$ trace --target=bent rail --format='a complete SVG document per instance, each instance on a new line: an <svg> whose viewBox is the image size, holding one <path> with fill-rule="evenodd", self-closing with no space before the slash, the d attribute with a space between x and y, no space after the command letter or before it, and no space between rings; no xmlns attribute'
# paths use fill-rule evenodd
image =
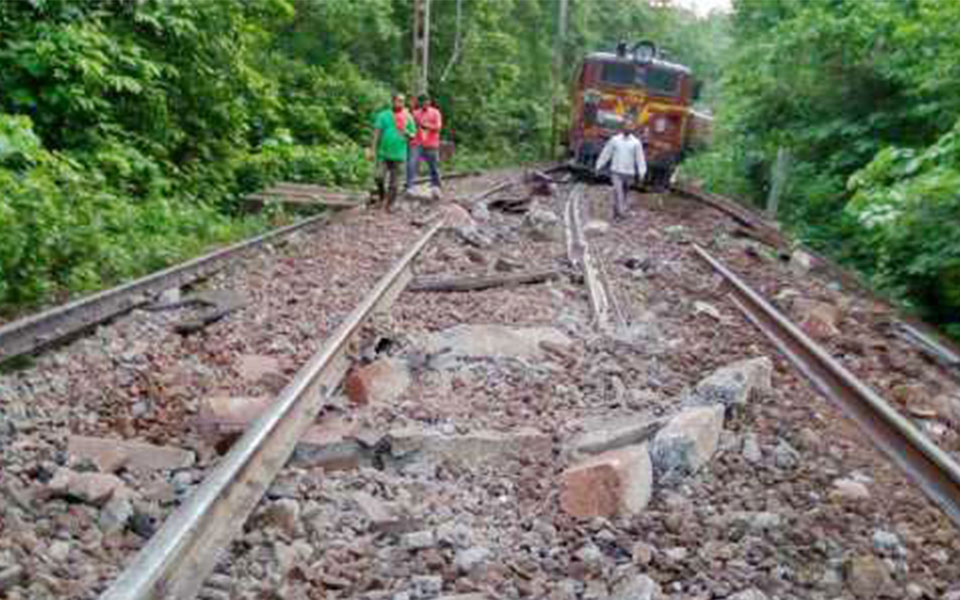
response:
<svg viewBox="0 0 960 600"><path fill-rule="evenodd" d="M442 222L435 224L421 236L342 323L321 348L282 391L270 409L252 424L215 469L181 507L165 521L161 528L140 551L120 576L102 596L102 600L186 599L194 597L220 557L220 553L238 532L278 472L288 460L304 430L308 427L328 394L337 387L347 370L346 351L352 337L372 314L388 307L412 279L411 264L442 226Z"/></svg>
<svg viewBox="0 0 960 600"><path fill-rule="evenodd" d="M736 275L701 247L694 245L696 253L732 285L732 300L741 311L811 382L828 399L836 404L854 420L875 446L911 479L917 483L921 490L960 528L960 465L956 462L876 393L858 379Z"/></svg>
<svg viewBox="0 0 960 600"><path fill-rule="evenodd" d="M609 330L612 319L616 328L623 327L626 322L613 294L601 262L596 254L592 252L583 230L580 205L584 190L583 184L576 184L569 193L564 211L566 234L567 257L575 269L582 270L587 288L595 325L601 331Z"/></svg>

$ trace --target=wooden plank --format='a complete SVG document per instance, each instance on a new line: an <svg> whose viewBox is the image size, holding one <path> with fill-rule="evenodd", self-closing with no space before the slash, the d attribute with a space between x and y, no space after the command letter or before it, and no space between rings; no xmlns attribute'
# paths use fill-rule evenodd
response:
<svg viewBox="0 0 960 600"><path fill-rule="evenodd" d="M442 292L475 291L498 287L541 283L559 278L558 270L550 269L531 272L510 274L443 278L417 278L408 286L409 291L430 292Z"/></svg>

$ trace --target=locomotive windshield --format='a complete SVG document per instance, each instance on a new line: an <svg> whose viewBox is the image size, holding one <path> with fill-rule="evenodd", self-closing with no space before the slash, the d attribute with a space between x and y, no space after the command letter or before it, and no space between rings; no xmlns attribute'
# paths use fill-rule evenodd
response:
<svg viewBox="0 0 960 600"><path fill-rule="evenodd" d="M679 77L678 72L655 68L650 68L643 71L638 71L637 76L637 83L643 85L653 92L664 94L673 94L677 92Z"/></svg>
<svg viewBox="0 0 960 600"><path fill-rule="evenodd" d="M631 63L615 62L604 62L602 67L601 80L605 83L616 85L633 85L635 81L635 65Z"/></svg>
<svg viewBox="0 0 960 600"><path fill-rule="evenodd" d="M639 66L631 62L612 62L602 62L600 77L603 84L619 86L629 86L644 87L654 94L661 95L676 95L679 91L680 72L653 66Z"/></svg>

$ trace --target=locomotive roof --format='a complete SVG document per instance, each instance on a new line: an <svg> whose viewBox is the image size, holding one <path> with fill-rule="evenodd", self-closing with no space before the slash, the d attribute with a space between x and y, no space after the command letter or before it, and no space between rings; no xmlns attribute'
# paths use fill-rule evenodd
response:
<svg viewBox="0 0 960 600"><path fill-rule="evenodd" d="M628 56L620 56L614 53L606 52L592 52L587 55L585 60L592 61L630 62L635 62ZM678 72L689 75L691 74L691 70L687 67L683 65L663 60L655 57L650 63L660 68Z"/></svg>

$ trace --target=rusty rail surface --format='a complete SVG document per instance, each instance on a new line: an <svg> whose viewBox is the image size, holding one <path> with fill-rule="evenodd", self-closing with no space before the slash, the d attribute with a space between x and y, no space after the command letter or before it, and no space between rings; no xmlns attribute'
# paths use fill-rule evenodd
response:
<svg viewBox="0 0 960 600"><path fill-rule="evenodd" d="M322 223L329 218L325 215L319 215L241 242L151 274L136 280L0 326L0 361L37 351L59 340L106 321L149 302L153 296L167 289L181 286L213 273L238 254L306 228Z"/></svg>
<svg viewBox="0 0 960 600"><path fill-rule="evenodd" d="M387 309L413 277L412 263L444 224L438 222L416 241L341 324L320 349L285 387L267 412L253 422L218 465L178 510L169 517L118 578L101 596L101 600L189 599L196 595L219 559L221 552L240 531L244 522L292 453L299 439L316 415L322 403L339 384L348 368L346 352L352 338L370 316Z"/></svg>
<svg viewBox="0 0 960 600"><path fill-rule="evenodd" d="M689 185L679 184L674 184L670 187L675 193L701 202L725 213L751 232L752 236L772 247L779 249L789 248L790 240L779 230L763 217L730 199L707 192Z"/></svg>
<svg viewBox="0 0 960 600"><path fill-rule="evenodd" d="M862 429L869 439L927 495L956 525L960 528L960 466L907 419L902 416L881 397L858 379L761 296L704 249L695 245L695 252L732 285L731 299L741 311L811 382L823 395L836 404Z"/></svg>

